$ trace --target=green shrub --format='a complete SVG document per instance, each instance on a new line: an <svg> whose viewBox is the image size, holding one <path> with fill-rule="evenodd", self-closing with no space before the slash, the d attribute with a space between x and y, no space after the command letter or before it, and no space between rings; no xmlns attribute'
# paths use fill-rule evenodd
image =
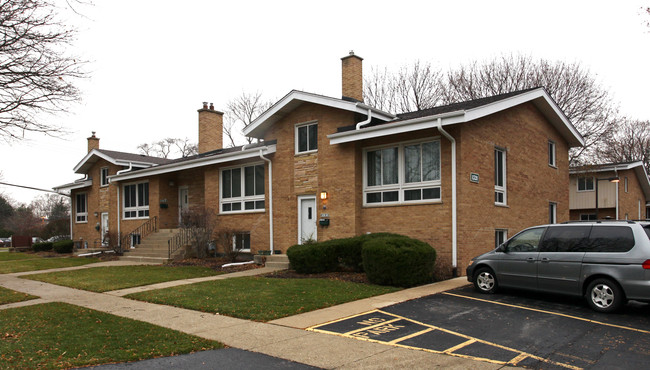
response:
<svg viewBox="0 0 650 370"><path fill-rule="evenodd" d="M334 249L331 244L326 242L324 243L314 243L299 245L294 245L287 250L287 255L290 261L291 266L296 272L305 274L312 273L319 273L331 271L335 271L338 264L338 260Z"/></svg>
<svg viewBox="0 0 650 370"><path fill-rule="evenodd" d="M34 252L49 251L53 249L53 243L51 242L39 242L41 243L36 243L32 245L32 248Z"/></svg>
<svg viewBox="0 0 650 370"><path fill-rule="evenodd" d="M60 241L53 244L53 250L58 253L62 254L67 253L72 253L74 246L74 242L71 240L63 240L65 241Z"/></svg>
<svg viewBox="0 0 650 370"><path fill-rule="evenodd" d="M369 281L375 284L408 287L432 282L436 255L436 251L431 246L424 242L406 237L393 235L381 235L370 238L363 243L362 252L363 266Z"/></svg>

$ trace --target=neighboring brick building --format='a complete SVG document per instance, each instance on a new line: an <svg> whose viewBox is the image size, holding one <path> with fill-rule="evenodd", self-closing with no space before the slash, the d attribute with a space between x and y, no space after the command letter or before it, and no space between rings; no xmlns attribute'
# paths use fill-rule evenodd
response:
<svg viewBox="0 0 650 370"><path fill-rule="evenodd" d="M204 105L199 111L199 155L110 176L113 198L108 200L110 215L120 214L119 232L126 235L137 226L155 217L160 228L178 227L180 208L198 205L217 210L217 230L238 230L237 248L253 251L286 249L307 239L323 240L383 231L400 233L426 241L437 249L441 266L462 273L468 260L529 225L569 220L569 178L568 151L570 147L583 145L583 139L542 87L420 111L396 115L367 106L362 101L362 59L355 55L342 58L342 100L294 90L281 99L244 130L244 135L261 140L257 144L221 149L222 113ZM90 179L81 184L59 188L72 190L72 196L85 191L92 200L97 189ZM82 236L83 225L73 222L73 235L76 241ZM126 205L124 195L131 192L138 198ZM145 204L139 192L145 186L148 191ZM96 171L98 165L88 167L88 171Z"/></svg>
<svg viewBox="0 0 650 370"><path fill-rule="evenodd" d="M615 219L632 219L636 220L650 218L648 214L648 207L650 200L650 183L642 161L637 162L617 163L575 167L570 168L569 198L570 202L570 220L592 220L608 218ZM596 206L596 192L598 192L598 203Z"/></svg>

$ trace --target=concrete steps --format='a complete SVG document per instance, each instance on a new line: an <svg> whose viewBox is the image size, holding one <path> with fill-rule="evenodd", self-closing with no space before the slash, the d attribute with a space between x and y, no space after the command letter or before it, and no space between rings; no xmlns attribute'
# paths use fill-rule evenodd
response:
<svg viewBox="0 0 650 370"><path fill-rule="evenodd" d="M285 254L278 254L274 255L265 256L266 258L265 267L268 267L280 269L289 269L290 267L290 263L287 255Z"/></svg>
<svg viewBox="0 0 650 370"><path fill-rule="evenodd" d="M125 250L124 255L119 259L140 262L164 263L169 260L168 251L168 241L181 232L177 229L160 229L158 232L151 234L144 238L136 248Z"/></svg>

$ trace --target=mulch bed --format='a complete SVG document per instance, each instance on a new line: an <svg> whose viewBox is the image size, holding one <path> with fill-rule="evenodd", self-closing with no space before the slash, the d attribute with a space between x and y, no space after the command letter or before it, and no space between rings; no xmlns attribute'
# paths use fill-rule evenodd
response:
<svg viewBox="0 0 650 370"><path fill-rule="evenodd" d="M334 280L353 282L355 283L370 284L365 273L353 272L331 272L315 274L300 274L293 270L283 270L264 275L265 277L270 278L298 279L313 278L329 279Z"/></svg>

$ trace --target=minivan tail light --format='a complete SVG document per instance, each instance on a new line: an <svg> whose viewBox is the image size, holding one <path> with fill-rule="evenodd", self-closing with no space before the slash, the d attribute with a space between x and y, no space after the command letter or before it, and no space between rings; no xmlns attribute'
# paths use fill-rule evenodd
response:
<svg viewBox="0 0 650 370"><path fill-rule="evenodd" d="M643 269L650 269L650 259L645 261L644 261L642 265Z"/></svg>

